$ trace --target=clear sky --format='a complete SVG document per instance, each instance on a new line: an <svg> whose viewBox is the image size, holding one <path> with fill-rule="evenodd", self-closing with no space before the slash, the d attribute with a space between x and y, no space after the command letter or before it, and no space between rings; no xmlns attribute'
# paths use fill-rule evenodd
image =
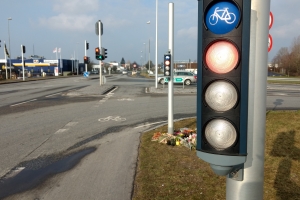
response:
<svg viewBox="0 0 300 200"><path fill-rule="evenodd" d="M84 41L89 42L90 49L86 52L94 62L94 48L98 46L98 37L95 32L95 23L99 20L103 21L104 28L104 32L102 36L102 46L108 49L108 58L104 61L115 61L120 62L123 56L126 62L131 61L135 61L139 63L144 62L146 52L146 60L148 60L148 46L150 38L150 50L151 60L155 63L155 24L156 0L1 0L0 24L1 26L0 32L1 48L3 53L4 40L8 46L9 39L8 26L10 31L10 38L11 54L13 58L21 55L21 44L26 46L26 56L35 54L46 57L48 59L56 59L56 54L52 52L56 47L61 48L62 58L70 58L75 55L82 63L84 54ZM174 6L174 25L175 33L174 56L175 60L188 60L195 61L197 57L197 0L173 0ZM273 58L281 47L291 47L294 38L300 36L300 19L298 12L300 5L300 0L271 0L271 10L274 16L274 23L270 33L273 38L273 48L269 54L269 61ZM169 0L158 0L158 63L162 62L163 55L168 49L168 8ZM0 58L4 58L4 54L0 52ZM13 20L7 20L10 16ZM150 20L150 24L146 23Z"/></svg>

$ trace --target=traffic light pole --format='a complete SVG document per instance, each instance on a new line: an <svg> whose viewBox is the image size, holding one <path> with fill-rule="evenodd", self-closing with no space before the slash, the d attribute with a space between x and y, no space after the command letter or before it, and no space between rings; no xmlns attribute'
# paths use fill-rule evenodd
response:
<svg viewBox="0 0 300 200"><path fill-rule="evenodd" d="M100 20L98 21L99 35L99 49L101 50L102 45L101 43L101 39L102 31L101 33L102 27L101 29L102 24ZM102 71L101 60L99 60L99 74L100 86L102 86ZM101 51L100 54L102 53Z"/></svg>
<svg viewBox="0 0 300 200"><path fill-rule="evenodd" d="M268 48L268 30L270 6L270 0L260 1L262 0L252 0L251 4L251 23L250 42L249 71L249 98L248 102L249 108L253 108L248 110L248 129L247 152L248 150L247 160L244 164L244 181L237 181L227 177L226 182L226 200L263 200L264 168L265 131L266 113L266 86L267 70Z"/></svg>
<svg viewBox="0 0 300 200"><path fill-rule="evenodd" d="M24 63L24 58L23 45L21 45L22 61L22 67L23 77L23 81L25 81L25 77L24 66L25 68Z"/></svg>
<svg viewBox="0 0 300 200"><path fill-rule="evenodd" d="M85 55L86 57L87 49L87 41L85 39L85 46L84 47L85 51ZM87 72L87 64L85 62L85 72Z"/></svg>
<svg viewBox="0 0 300 200"><path fill-rule="evenodd" d="M174 3L169 3L169 43L168 45L171 56L171 60L170 69L171 69L170 78L168 85L168 133L173 135L174 131L173 112L174 108L173 104L174 100L174 95L173 80L173 76L174 68L173 70L174 62Z"/></svg>

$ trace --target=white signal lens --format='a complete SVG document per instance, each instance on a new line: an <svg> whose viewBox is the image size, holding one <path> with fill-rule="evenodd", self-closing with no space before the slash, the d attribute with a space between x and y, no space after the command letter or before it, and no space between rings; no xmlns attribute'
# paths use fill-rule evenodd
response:
<svg viewBox="0 0 300 200"><path fill-rule="evenodd" d="M205 100L208 105L213 109L216 111L222 112L227 111L234 107L236 104L238 100L238 95L236 89L233 85L226 81L219 80L214 82L209 85L205 92Z"/></svg>
<svg viewBox="0 0 300 200"><path fill-rule="evenodd" d="M229 72L236 67L239 59L239 54L237 48L231 43L227 41L218 41L209 46L206 53L205 58L206 63L210 70L211 70L216 73L224 74Z"/></svg>
<svg viewBox="0 0 300 200"><path fill-rule="evenodd" d="M165 72L165 75L169 76L169 72L167 72L169 71Z"/></svg>
<svg viewBox="0 0 300 200"><path fill-rule="evenodd" d="M234 126L229 122L225 120L221 119L215 119L211 121L210 121L205 128L205 135L206 139L211 146L217 150L221 151L232 146L235 142L237 137L237 134Z"/></svg>
<svg viewBox="0 0 300 200"><path fill-rule="evenodd" d="M166 66L165 69L168 70L170 69L169 66Z"/></svg>

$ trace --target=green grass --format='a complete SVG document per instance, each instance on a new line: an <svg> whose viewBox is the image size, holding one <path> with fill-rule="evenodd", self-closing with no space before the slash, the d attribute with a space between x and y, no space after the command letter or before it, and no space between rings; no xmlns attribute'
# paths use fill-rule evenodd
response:
<svg viewBox="0 0 300 200"><path fill-rule="evenodd" d="M213 173L208 163L201 160L196 156L196 150L191 151L185 147L181 146L171 146L151 141L153 134L157 132L167 132L167 125L143 134L141 140L136 178L133 200L148 199L178 200L185 199L225 199L226 191L226 178ZM264 190L264 199L268 200L273 199L300 199L300 111L272 111L267 113L266 128ZM187 127L192 129L196 128L196 119L188 119L174 123L174 128L177 129Z"/></svg>

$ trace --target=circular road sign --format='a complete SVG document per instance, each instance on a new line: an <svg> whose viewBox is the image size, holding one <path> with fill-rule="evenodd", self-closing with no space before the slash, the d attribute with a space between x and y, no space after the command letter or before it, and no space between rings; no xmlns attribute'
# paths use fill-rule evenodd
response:
<svg viewBox="0 0 300 200"><path fill-rule="evenodd" d="M269 19L269 29L271 29L274 21L274 18L272 12L270 12Z"/></svg>
<svg viewBox="0 0 300 200"><path fill-rule="evenodd" d="M234 29L238 24L240 19L240 12L236 4L229 2L225 1L223 2L219 2L214 4L210 7L208 9L206 13L205 20L206 25L208 29L212 32L216 34L224 34L228 33Z"/></svg>
<svg viewBox="0 0 300 200"><path fill-rule="evenodd" d="M273 41L272 37L269 33L268 42L268 51L269 53L272 48L273 42Z"/></svg>

